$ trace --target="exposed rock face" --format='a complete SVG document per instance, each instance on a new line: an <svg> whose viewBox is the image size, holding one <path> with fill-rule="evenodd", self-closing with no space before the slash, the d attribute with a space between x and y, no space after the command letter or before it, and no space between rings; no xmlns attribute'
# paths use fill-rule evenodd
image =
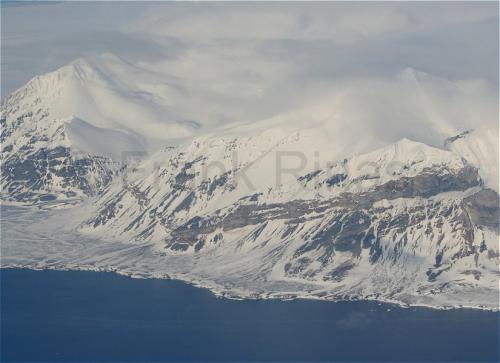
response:
<svg viewBox="0 0 500 363"><path fill-rule="evenodd" d="M112 162L108 159L96 156L89 156L82 158L73 158L70 148L57 147L53 149L43 149L35 150L30 154L26 154L22 156L14 155L2 158L2 184L6 199L21 202L32 202L69 198L83 195L90 196L96 195L101 190L112 180L113 173L109 166Z"/></svg>
<svg viewBox="0 0 500 363"><path fill-rule="evenodd" d="M484 189L464 199L466 209L472 221L476 224L485 226L498 231L500 221L499 210L499 194L490 189Z"/></svg>
<svg viewBox="0 0 500 363"><path fill-rule="evenodd" d="M413 294L433 294L459 284L489 283L496 272L498 249L495 238L498 234L498 195L495 191L485 188L476 168L454 154L405 141L393 147L305 173L293 182L240 196L241 187L236 178L244 164L208 177L203 177L203 166L210 161L210 154L197 155L177 150L172 151L163 167L150 175L134 179L126 187L111 186L96 204L96 213L80 226L83 232L104 234L113 238L152 242L160 255L184 255L201 262L215 260L226 263L249 279L311 283L326 286L337 294L372 296L395 296L411 290ZM416 149L428 157L403 156L408 149ZM357 167L360 162L371 165L367 172Z"/></svg>
<svg viewBox="0 0 500 363"><path fill-rule="evenodd" d="M252 232L244 236L245 242L251 244L258 243L261 233L275 220L276 232L284 245L298 239L300 243L284 266L284 276L314 279L319 275L324 281L330 280L341 281L351 269L361 263L375 264L380 260L397 262L407 253L413 253L424 240L431 247L430 258L436 262L428 270L429 279L434 279L441 273L443 265L450 266L458 259L479 252L480 247L475 241L478 226L496 227L498 212L498 195L490 190L482 190L460 201L430 201L423 199L446 191L465 190L479 185L475 169L469 167L454 176L447 176L444 180L427 174L397 183L387 183L363 194L344 193L337 197L322 201L312 200L270 204L251 202L248 198L236 206L205 217L195 217L171 231L167 239L166 248L178 252L194 247L195 253L206 245L218 245L226 233L240 229L251 228ZM439 185L430 190L427 185Z"/></svg>
<svg viewBox="0 0 500 363"><path fill-rule="evenodd" d="M1 135L0 140L2 144L1 163L1 172L2 198L7 200L30 204L53 200L61 200L78 197L97 195L110 181L120 166L108 157L81 152L73 148L66 132L66 120L50 119L48 111L37 107L36 101L32 106L36 112L24 112L16 107L15 98L21 96L16 94L2 103Z"/></svg>
<svg viewBox="0 0 500 363"><path fill-rule="evenodd" d="M479 169L479 174L487 187L498 192L499 182L499 173L498 169L499 161L499 136L498 129L492 128L483 128L475 130L468 130L457 135L447 139L444 144L445 149L450 150L464 158L465 160Z"/></svg>

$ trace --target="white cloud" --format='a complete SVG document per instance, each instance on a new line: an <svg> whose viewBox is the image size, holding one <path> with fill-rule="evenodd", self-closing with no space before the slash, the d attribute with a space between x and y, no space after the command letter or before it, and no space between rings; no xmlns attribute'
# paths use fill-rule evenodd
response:
<svg viewBox="0 0 500 363"><path fill-rule="evenodd" d="M111 87L119 83L118 95L147 95L156 108L153 123L194 121L206 127L189 132L204 132L209 128L232 122L268 120L281 115L298 114L307 122L309 115L333 115L335 120L341 118L350 125L350 132L368 133L388 142L403 135L438 145L443 138L462 129L496 124L498 117L498 3L329 3L127 3L123 4L67 3L2 9L2 92L10 92L36 74L55 69L79 57L90 59L104 67ZM131 115L123 110L105 110L116 113L108 117L126 119ZM424 72L402 72L406 69L416 69ZM114 56L101 57L103 52Z"/></svg>

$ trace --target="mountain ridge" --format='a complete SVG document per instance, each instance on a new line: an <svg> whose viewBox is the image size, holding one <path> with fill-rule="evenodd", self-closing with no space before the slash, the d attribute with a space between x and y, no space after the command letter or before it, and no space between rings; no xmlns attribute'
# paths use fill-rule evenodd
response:
<svg viewBox="0 0 500 363"><path fill-rule="evenodd" d="M191 281L195 280L228 291L244 291L238 296L292 295L331 299L353 298L386 299L411 304L427 301L439 306L448 300L475 305L491 304L498 289L498 191L494 151L498 146L498 136L485 127L457 135L437 147L404 136L393 143L370 134L370 128L363 134L323 99L318 110L314 105L254 122L238 123L210 130L198 129L174 139L164 138L160 147L152 147L147 137L172 127L168 119L160 129L148 128L156 120L150 116L145 124L133 123L134 117L115 122L125 109L107 119L95 105L84 116L79 110L93 100L102 105L111 98L96 97L110 91L118 102L107 105L109 113L125 99L119 98L131 90L103 76L95 65L79 60L61 71L35 79L2 102L2 200L32 206L63 220L77 241L97 241L94 252L125 245L124 249L101 256L82 249L68 261L63 258L54 263L61 267L72 261L90 261L100 268L129 263L139 267L154 259L156 269ZM133 93L138 111L150 102ZM186 117L178 116L171 120L174 128L186 124ZM78 80L84 80L84 90L72 93ZM82 104L73 96L87 93L91 94ZM444 123L428 132L439 133L450 125ZM47 210L65 207L65 215ZM60 111L65 99L73 99ZM121 62L110 55L108 62ZM241 290L223 287L241 285ZM160 267L168 261L173 267ZM21 252L29 255L29 247Z"/></svg>

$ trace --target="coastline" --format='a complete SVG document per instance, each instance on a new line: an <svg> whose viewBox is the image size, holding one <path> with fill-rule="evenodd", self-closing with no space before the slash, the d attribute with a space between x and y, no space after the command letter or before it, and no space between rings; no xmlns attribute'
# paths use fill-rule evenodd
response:
<svg viewBox="0 0 500 363"><path fill-rule="evenodd" d="M52 271L74 271L83 272L112 273L133 279L146 279L169 280L177 281L196 288L207 290L214 296L218 298L233 300L279 300L283 301L298 300L314 300L334 303L347 302L373 302L401 308L412 308L438 310L446 311L449 310L478 310L496 313L500 312L500 307L495 307L472 305L437 305L413 303L406 303L401 301L379 297L375 298L369 297L325 297L304 293L291 292L287 293L269 291L260 293L235 293L235 291L221 286L212 281L203 281L189 276L172 274L150 274L137 272L133 272L110 268L83 266L38 266L15 264L0 264L0 272L5 269L13 269L39 271L49 270Z"/></svg>
<svg viewBox="0 0 500 363"><path fill-rule="evenodd" d="M2 350L2 361L58 361L62 362L93 361L186 361L374 361L451 361L498 361L498 313L475 309L458 309L440 310L422 307L406 308L375 301L326 301L302 299L243 299L225 298L178 280L146 279L142 276L132 278L115 273L103 273L96 271L66 271L43 269L18 269L0 269L2 284L2 341L6 349Z"/></svg>
<svg viewBox="0 0 500 363"><path fill-rule="evenodd" d="M177 280L190 285L208 290L215 296L235 300L281 300L302 299L334 302L349 301L373 301L406 308L417 307L437 310L470 309L496 312L500 311L498 280L486 289L455 286L455 289L417 291L414 287L403 292L383 291L385 287L381 285L366 292L351 287L340 291L325 285L307 281L288 281L268 276L269 272L250 271L253 275L248 275L248 269L256 266L248 264L225 269L220 267L226 263L228 259L218 259L208 255L206 260L196 259L189 256L163 256L158 254L152 243L139 243L110 240L104 241L95 236L88 236L78 233L72 215L73 208L58 209L59 204L49 206L44 204L43 210L25 206L11 206L1 203L1 217L2 239L0 261L0 268L23 268L35 270L46 270L111 272L132 278L145 279L166 279ZM46 222L50 220L50 228Z"/></svg>

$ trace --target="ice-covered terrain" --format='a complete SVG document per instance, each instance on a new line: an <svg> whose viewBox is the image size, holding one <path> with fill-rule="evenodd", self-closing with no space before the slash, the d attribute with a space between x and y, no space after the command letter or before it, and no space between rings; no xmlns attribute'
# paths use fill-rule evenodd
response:
<svg viewBox="0 0 500 363"><path fill-rule="evenodd" d="M147 124L133 130L125 123L106 123L107 119L91 117L90 102L84 111L61 111L60 104L67 105L66 68L37 78L11 96L2 104L2 182L5 200L33 207L3 207L2 266L101 269L141 276L174 277L207 286L220 293L240 297L296 296L331 299L377 299L436 306L470 306L496 308L498 301L498 201L492 152L499 144L493 133L481 139L474 130L443 140L441 148L404 138L366 153L361 151L383 143L375 132L358 141L341 113L327 118L313 114L327 108L316 105L259 122L237 123L194 135L184 141L166 137L163 148L129 165L121 152L140 152L148 141ZM49 92L45 87L48 78L50 86L64 91ZM63 85L51 82L62 72ZM440 130L445 124L431 123Z"/></svg>
<svg viewBox="0 0 500 363"><path fill-rule="evenodd" d="M131 28L167 51L163 57L141 57L105 52L82 56L53 71L39 75L3 99L1 107L2 267L19 266L42 268L109 270L140 277L176 278L207 287L220 294L235 297L301 297L327 299L375 299L407 304L441 307L463 306L498 309L499 256L498 135L498 90L483 78L461 78L420 70L406 61L390 65L375 51L373 64L386 64L380 71L363 74L363 69L329 68L331 64L350 63L338 55L373 44L385 45L380 36L394 30L362 21L360 29L336 22L336 32L325 31L323 14L300 18L301 9L285 15L271 11L232 18L227 25L235 30L231 37L216 26L218 17L209 11L199 19L184 15L167 26L151 12ZM398 11L376 13L403 22L396 28L414 40ZM265 13L276 23L276 33L254 25ZM195 21L215 28L207 36L185 25ZM238 30L233 20L239 18L245 31ZM445 25L456 30L454 21L447 19Z"/></svg>

